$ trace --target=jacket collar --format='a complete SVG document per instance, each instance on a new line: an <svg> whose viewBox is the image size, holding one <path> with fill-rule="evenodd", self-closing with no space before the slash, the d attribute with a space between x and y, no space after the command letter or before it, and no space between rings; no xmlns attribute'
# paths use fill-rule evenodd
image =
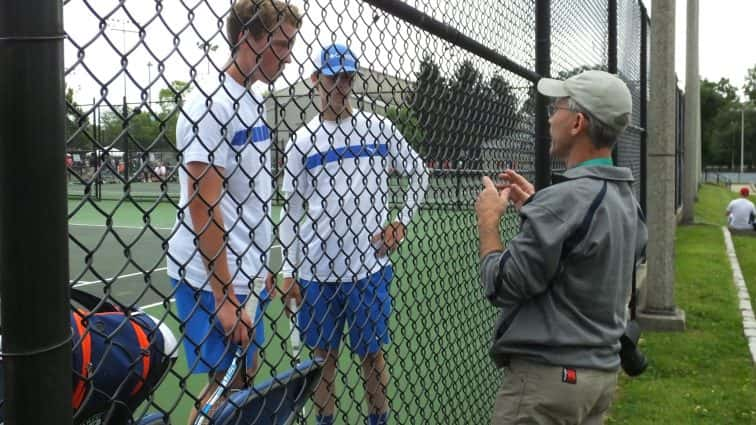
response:
<svg viewBox="0 0 756 425"><path fill-rule="evenodd" d="M568 169L564 173L552 175L552 184L560 183L565 181L583 178L590 178L615 181L633 182L634 178L632 172L629 168L598 165L587 165Z"/></svg>

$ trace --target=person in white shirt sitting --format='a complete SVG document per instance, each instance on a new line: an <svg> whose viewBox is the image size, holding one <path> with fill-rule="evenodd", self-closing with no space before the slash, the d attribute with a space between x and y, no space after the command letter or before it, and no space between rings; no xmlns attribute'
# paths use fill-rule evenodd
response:
<svg viewBox="0 0 756 425"><path fill-rule="evenodd" d="M748 199L749 195L749 190L746 186L740 189L741 198L730 201L726 211L728 219L728 227L732 230L756 230L756 225L754 221L756 218L756 205Z"/></svg>

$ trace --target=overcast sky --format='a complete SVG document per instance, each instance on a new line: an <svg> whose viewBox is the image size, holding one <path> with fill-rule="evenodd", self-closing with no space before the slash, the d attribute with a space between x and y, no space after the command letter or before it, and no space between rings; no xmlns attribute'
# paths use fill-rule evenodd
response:
<svg viewBox="0 0 756 425"><path fill-rule="evenodd" d="M717 81L721 78L729 78L742 96L742 88L747 70L756 66L756 0L700 0L699 21L699 70L702 78ZM685 81L686 17L687 0L676 0L676 71L683 86ZM652 0L643 0L648 4L650 9Z"/></svg>
<svg viewBox="0 0 756 425"><path fill-rule="evenodd" d="M184 0L192 8L195 19L189 22L187 9L177 0L163 0L161 12L158 19L154 1L130 0L123 2L131 14L129 19L119 6L119 0L68 0L64 7L64 25L69 37L65 47L67 82L76 92L76 101L83 105L104 96L102 84L107 83L108 97L112 103L119 103L124 91L124 77L119 73L120 49L130 50L126 87L129 102L139 101L140 88L158 75L157 62L164 62L163 81L157 81L150 95L154 100L170 80L190 80L190 64L195 64L200 81L218 73L209 66L197 44L203 37L220 47L210 55L217 66L222 66L229 53L225 41L218 33L225 12L231 0ZM457 49L446 50L449 45L424 33L357 0L290 0L294 4L306 8L306 19L294 53L296 63L289 66L276 87L285 86L309 70L308 58L323 42L349 40L363 56L364 62L403 78L409 77L417 68L422 54L431 53L447 59L456 55L455 61L470 55ZM700 70L702 77L712 80L727 78L740 90L747 69L756 65L756 22L756 0L700 0ZM532 17L509 13L514 10L528 11L533 0L508 0L505 6L494 6L488 15L491 19L486 26L471 26L464 21L464 13L485 14L474 8L460 7L470 2L459 0L408 0L410 4L465 31L473 31L473 36L529 68L527 53L533 48L528 42L511 37L504 28L522 28ZM683 87L685 78L685 32L687 0L676 0L676 70ZM132 18L146 26L145 46L140 44ZM100 37L96 13L104 20L110 15L105 33L110 40ZM485 75L497 71L494 67L478 62ZM455 63L441 63L449 72ZM650 11L652 0L644 0ZM400 54L406 51L415 51L414 55ZM84 53L83 62L77 57L80 52Z"/></svg>

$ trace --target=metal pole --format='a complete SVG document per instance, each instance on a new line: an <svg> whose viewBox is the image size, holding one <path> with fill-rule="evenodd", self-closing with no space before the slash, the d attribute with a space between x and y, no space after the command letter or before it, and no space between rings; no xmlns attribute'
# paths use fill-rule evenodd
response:
<svg viewBox="0 0 756 425"><path fill-rule="evenodd" d="M68 285L68 251L65 152L65 114L63 48L64 37L62 0L0 1L0 85L3 91L0 101L0 116L4 117L0 130L0 279L2 334L2 365L4 373L4 423L8 425L28 425L71 424L71 336Z"/></svg>
<svg viewBox="0 0 756 425"><path fill-rule="evenodd" d="M617 47L618 43L617 16L617 0L608 0L608 52L607 50L608 57L608 72L614 74L618 74L618 68ZM612 158L615 164L619 164L619 159L618 144L612 151Z"/></svg>
<svg viewBox="0 0 756 425"><path fill-rule="evenodd" d="M647 11L644 5L640 2L641 14L641 19L640 62L640 124L642 128L640 151L641 178L640 197L639 201L643 212L647 215L647 140L648 130L647 101L648 81L647 77L648 67L648 47L647 32L648 24Z"/></svg>
<svg viewBox="0 0 756 425"><path fill-rule="evenodd" d="M123 69L123 102L122 111L124 120L123 125L124 131L128 126L127 116L128 112L127 99L127 78L125 66L127 66L126 37L126 32L138 34L138 31L130 30L126 29L127 21L113 18L109 21L121 24L121 28L112 28L113 31L121 32L122 36L122 44L123 48L122 53L123 56L121 61ZM129 139L128 134L125 130L124 135L124 154L122 158L124 162L124 179L128 181L129 175Z"/></svg>
<svg viewBox="0 0 756 425"><path fill-rule="evenodd" d="M608 0L608 49L607 53L608 55L607 60L608 68L608 72L616 74L618 70L618 64L617 51L618 41L617 18L617 0Z"/></svg>
<svg viewBox="0 0 756 425"><path fill-rule="evenodd" d="M147 63L148 69L148 75L147 96L147 101L148 105L151 105L151 69L152 65L151 61Z"/></svg>
<svg viewBox="0 0 756 425"><path fill-rule="evenodd" d="M535 106L535 126L534 130L535 140L535 185L537 189L545 188L550 184L551 162L549 151L550 143L548 127L547 103L548 99L536 91L534 86L533 93L536 99ZM537 0L535 5L536 19L536 43L535 47L536 59L536 74L546 77L550 76L551 58L551 36L550 32L551 16L551 0Z"/></svg>
<svg viewBox="0 0 756 425"><path fill-rule="evenodd" d="M92 152L92 158L94 161L95 166L90 179L86 186L90 191L94 188L94 195L97 200L98 188L98 181L96 172L98 168L97 166L98 134L98 109L95 98L92 99L93 109L93 131ZM89 168L92 163L88 157L86 165L87 169Z"/></svg>
<svg viewBox="0 0 756 425"><path fill-rule="evenodd" d="M124 147L122 160L124 161L124 179L127 180L129 179L129 167L130 159L129 144L128 123L128 111L127 100L124 95L123 102L122 112L123 116L123 130L124 128L123 137L124 137L123 141Z"/></svg>
<svg viewBox="0 0 756 425"><path fill-rule="evenodd" d="M741 133L740 166L739 179L739 183L743 182L742 178L742 174L744 169L744 109L745 108L741 107Z"/></svg>

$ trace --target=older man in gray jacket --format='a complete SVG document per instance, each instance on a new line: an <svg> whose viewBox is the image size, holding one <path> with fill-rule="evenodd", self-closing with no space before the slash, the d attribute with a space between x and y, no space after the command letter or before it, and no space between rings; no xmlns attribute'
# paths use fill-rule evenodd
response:
<svg viewBox="0 0 756 425"><path fill-rule="evenodd" d="M563 81L542 78L537 87L540 93L554 99L550 106L551 156L565 160L568 170L556 178L553 185L537 192L522 176L509 169L500 175L504 183L497 186L487 177L483 178L484 187L476 204L479 230L482 282L486 298L502 311L496 326L491 355L497 366L504 368L504 378L494 406L493 424L600 424L611 403L616 386L621 335L625 329L635 258L645 245L647 236L643 215L632 193L633 176L629 169L614 166L611 155L612 148L629 123L632 102L628 87L616 76L600 71L587 71ZM521 216L521 231L504 246L497 226L511 199Z"/></svg>

